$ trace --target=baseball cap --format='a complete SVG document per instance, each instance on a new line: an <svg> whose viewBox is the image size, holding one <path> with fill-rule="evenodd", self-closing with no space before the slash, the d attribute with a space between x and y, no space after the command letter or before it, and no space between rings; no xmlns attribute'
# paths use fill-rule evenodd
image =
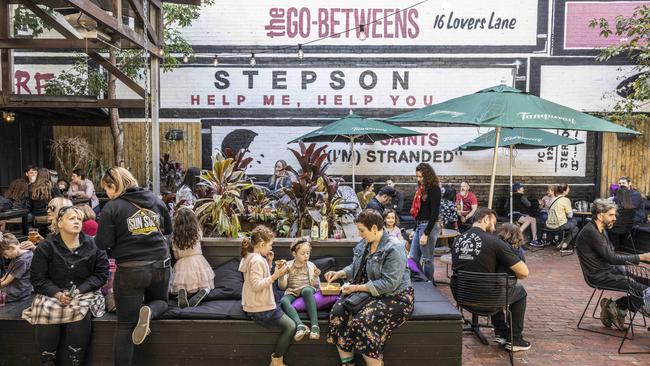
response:
<svg viewBox="0 0 650 366"><path fill-rule="evenodd" d="M387 195L391 197L394 197L396 193L395 189L391 187L387 186L385 186L381 188L377 194L378 195Z"/></svg>
<svg viewBox="0 0 650 366"><path fill-rule="evenodd" d="M525 187L523 183L521 182L517 182L513 184L512 188L513 192L515 192L521 188Z"/></svg>

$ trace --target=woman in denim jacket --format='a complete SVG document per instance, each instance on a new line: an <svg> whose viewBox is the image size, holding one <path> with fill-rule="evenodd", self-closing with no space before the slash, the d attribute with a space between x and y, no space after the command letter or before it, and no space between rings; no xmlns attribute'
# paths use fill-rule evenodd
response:
<svg viewBox="0 0 650 366"><path fill-rule="evenodd" d="M344 306L345 296L334 305L330 313L328 343L336 345L343 366L354 365L354 352L361 353L367 366L381 365L383 357L382 350L392 331L404 323L413 311L414 295L407 266L407 257L404 245L383 230L383 219L379 212L369 209L361 212L355 221L362 240L354 249L353 263L342 270L324 274L328 283L343 278L352 283L343 286L342 293L346 295L356 292L367 292L371 297L359 311L353 314L348 312Z"/></svg>

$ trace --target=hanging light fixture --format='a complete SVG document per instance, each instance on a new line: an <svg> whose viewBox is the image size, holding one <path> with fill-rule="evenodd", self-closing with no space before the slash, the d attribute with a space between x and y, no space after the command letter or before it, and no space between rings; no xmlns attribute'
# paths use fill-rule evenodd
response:
<svg viewBox="0 0 650 366"><path fill-rule="evenodd" d="M183 58L183 62L186 63L189 61L189 58L186 54Z"/></svg>
<svg viewBox="0 0 650 366"><path fill-rule="evenodd" d="M3 120L7 123L11 123L15 121L15 113L11 112L3 112Z"/></svg>
<svg viewBox="0 0 650 366"><path fill-rule="evenodd" d="M300 60L304 59L304 51L301 43L300 45L299 43L298 48L298 57Z"/></svg>
<svg viewBox="0 0 650 366"><path fill-rule="evenodd" d="M251 53L251 57L249 62L250 66L254 67L255 66L257 62L256 63L255 53Z"/></svg>
<svg viewBox="0 0 650 366"><path fill-rule="evenodd" d="M218 60L218 56L216 55L215 55L212 63L213 63L214 66L218 66L219 62Z"/></svg>
<svg viewBox="0 0 650 366"><path fill-rule="evenodd" d="M358 38L360 39L358 40L365 41L367 38L366 32L365 28L365 25L363 24L362 23L359 27L360 33Z"/></svg>

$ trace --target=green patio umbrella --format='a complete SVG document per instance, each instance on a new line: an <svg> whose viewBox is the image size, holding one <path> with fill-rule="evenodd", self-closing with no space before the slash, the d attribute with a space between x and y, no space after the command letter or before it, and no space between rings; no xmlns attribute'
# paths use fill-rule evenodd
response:
<svg viewBox="0 0 650 366"><path fill-rule="evenodd" d="M516 128L503 128L501 131L498 144L499 147L509 148L510 154L510 222L512 222L513 206L512 196L513 176L513 152L514 148L521 149L538 149L548 147L564 145L574 145L583 143L582 141L545 131L536 129ZM454 150L467 151L475 151L491 149L495 148L497 131L495 129L476 138L458 147Z"/></svg>
<svg viewBox="0 0 650 366"><path fill-rule="evenodd" d="M496 136L500 137L501 127L518 128L531 128L562 129L605 132L628 133L639 134L637 132L610 122L546 100L502 84L460 97L412 111L387 119L388 122L429 122L459 124L470 124L488 127L496 127ZM497 158L497 151L499 138L496 138L489 198L489 207L492 207Z"/></svg>
<svg viewBox="0 0 650 366"><path fill-rule="evenodd" d="M295 143L300 141L307 142L343 142L350 143L351 147L352 171L352 187L355 188L355 166L354 143L359 142L365 143L378 141L398 137L402 137L423 135L423 133L404 128L387 123L367 118L357 115L350 111L350 114L345 118L338 120L302 136L296 138L288 143Z"/></svg>

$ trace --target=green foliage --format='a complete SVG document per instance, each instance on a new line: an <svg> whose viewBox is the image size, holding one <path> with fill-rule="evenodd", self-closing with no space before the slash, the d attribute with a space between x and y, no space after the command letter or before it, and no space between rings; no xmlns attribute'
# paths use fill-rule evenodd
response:
<svg viewBox="0 0 650 366"><path fill-rule="evenodd" d="M227 236L233 238L237 238L241 229L240 216L244 214L245 210L242 199L242 193L254 185L245 179L245 172L236 170L233 159L225 157L221 154L216 154L212 170L203 172L200 177L202 186L207 188L211 197L199 200L196 213L206 235Z"/></svg>
<svg viewBox="0 0 650 366"><path fill-rule="evenodd" d="M163 72L170 72L181 64L173 54L179 54L183 57L194 58L194 52L191 46L182 36L181 29L191 26L193 21L199 18L202 7L208 7L214 4L214 0L203 0L202 6L184 5L163 3L163 47L164 55L161 65ZM75 64L72 71L66 71L56 74L54 78L47 81L46 94L57 95L99 95L101 90L107 90L107 75L88 69L85 65L85 58L81 57ZM137 49L125 49L118 52L117 57L117 66L121 71L134 80L143 80L147 65L144 51ZM13 21L15 31L26 28L32 32L33 37L37 37L43 33L45 29L51 29L40 18L24 7L18 6L15 11ZM53 12L50 8L44 7L45 12ZM116 52L112 50L102 50L103 53Z"/></svg>
<svg viewBox="0 0 650 366"><path fill-rule="evenodd" d="M36 38L47 30L53 29L50 26L42 22L39 17L29 10L21 5L17 5L14 11L13 28L15 35L20 30L26 29L31 31L32 37ZM51 14L52 10L48 8L44 8L45 11Z"/></svg>
<svg viewBox="0 0 650 366"><path fill-rule="evenodd" d="M631 16L617 16L613 25L605 18L593 19L589 22L589 28L600 28L600 35L606 38L614 35L622 38L619 44L609 46L601 50L597 60L606 61L618 57L626 57L635 62L636 66L635 70L642 74L631 83L626 93L626 98L616 104L615 109L616 113L629 113L646 103L650 98L650 48L648 44L650 37L650 7L644 5L636 8Z"/></svg>
<svg viewBox="0 0 650 366"><path fill-rule="evenodd" d="M84 55L77 54L74 56L75 62L71 69L62 71L56 75L53 79L48 80L45 86L45 93L51 95L76 95L97 96L106 91L108 86L106 75L100 72L97 66L89 65L88 60Z"/></svg>

